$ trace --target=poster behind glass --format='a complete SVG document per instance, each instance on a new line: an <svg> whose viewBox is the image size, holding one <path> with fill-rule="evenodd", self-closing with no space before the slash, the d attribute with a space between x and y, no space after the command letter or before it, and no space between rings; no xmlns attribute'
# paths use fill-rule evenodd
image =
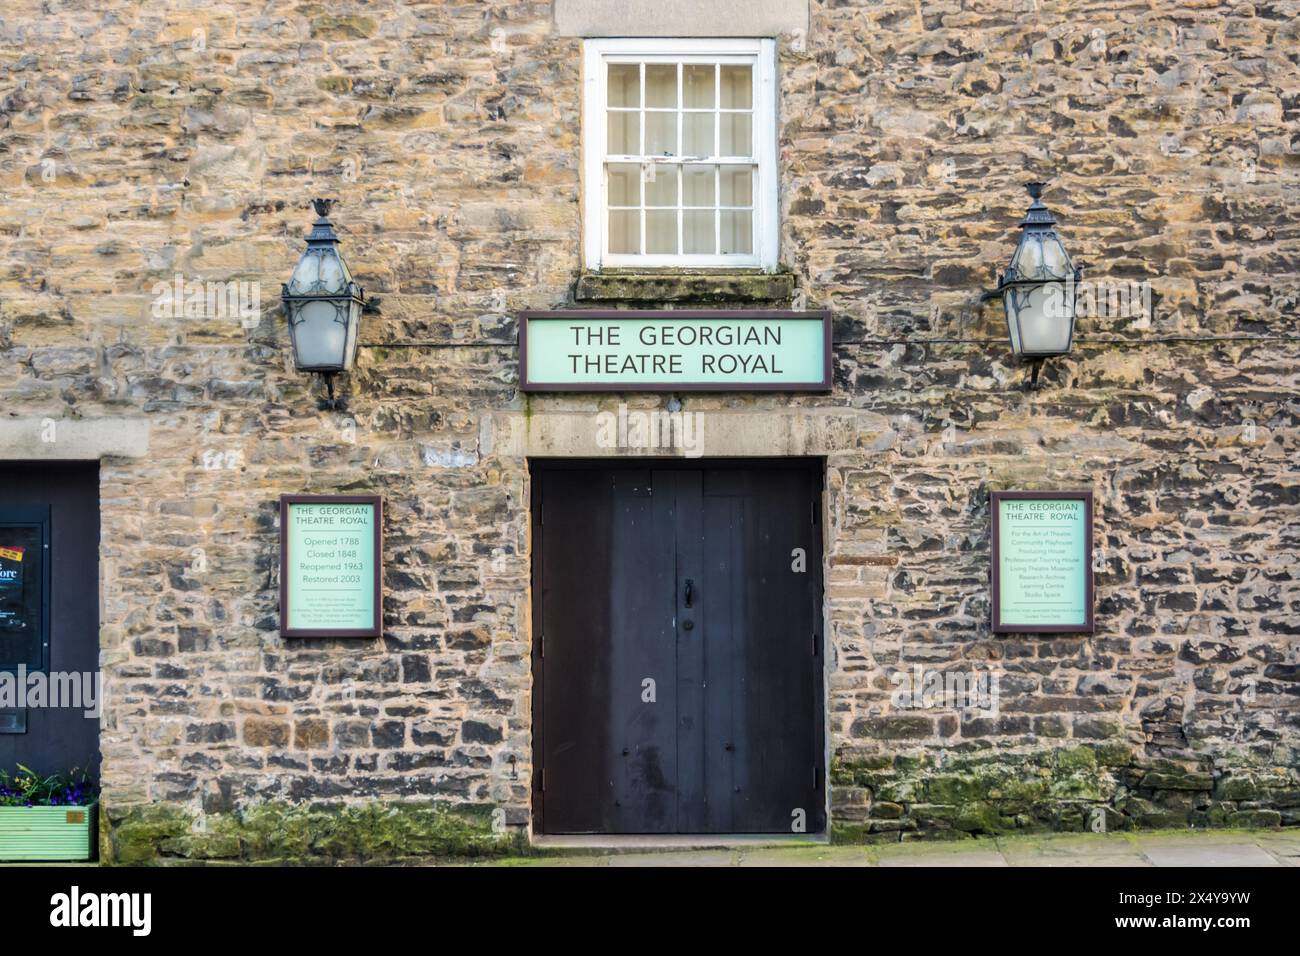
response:
<svg viewBox="0 0 1300 956"><path fill-rule="evenodd" d="M44 542L44 530L41 524L0 522L0 670L15 670L20 664L31 670L44 669L46 585Z"/></svg>

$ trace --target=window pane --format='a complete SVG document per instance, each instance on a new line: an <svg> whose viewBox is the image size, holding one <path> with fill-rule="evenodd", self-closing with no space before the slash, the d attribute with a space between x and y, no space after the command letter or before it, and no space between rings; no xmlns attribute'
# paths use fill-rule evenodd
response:
<svg viewBox="0 0 1300 956"><path fill-rule="evenodd" d="M677 210L655 210L647 212L646 232L647 254L677 254Z"/></svg>
<svg viewBox="0 0 1300 956"><path fill-rule="evenodd" d="M752 80L751 67L747 65L721 65L721 106L725 108L752 109Z"/></svg>
<svg viewBox="0 0 1300 956"><path fill-rule="evenodd" d="M759 247L754 232L759 212L757 152L755 148L757 63L673 62L607 63L607 159L605 163L606 239L608 253L618 256L753 256Z"/></svg>
<svg viewBox="0 0 1300 956"><path fill-rule="evenodd" d="M639 86L639 64L610 64L608 68L608 82L607 105L613 107L640 107Z"/></svg>
<svg viewBox="0 0 1300 956"><path fill-rule="evenodd" d="M710 255L715 253L715 213L711 210L686 210L683 214L683 254L705 254Z"/></svg>
<svg viewBox="0 0 1300 956"><path fill-rule="evenodd" d="M715 166L686 166L683 170L683 206L714 206L715 178Z"/></svg>
<svg viewBox="0 0 1300 956"><path fill-rule="evenodd" d="M615 112L611 111L608 115L608 140L607 149L609 155L640 155L639 132L639 112Z"/></svg>
<svg viewBox="0 0 1300 956"><path fill-rule="evenodd" d="M721 199L720 206L752 206L752 167L746 166L722 166L720 172L720 187Z"/></svg>
<svg viewBox="0 0 1300 956"><path fill-rule="evenodd" d="M687 64L683 66L683 106L687 108L713 108L715 95L715 65Z"/></svg>
<svg viewBox="0 0 1300 956"><path fill-rule="evenodd" d="M721 253L726 254L750 254L752 250L752 215L750 211L731 211L723 210L721 214Z"/></svg>
<svg viewBox="0 0 1300 956"><path fill-rule="evenodd" d="M683 113L684 156L709 157L714 156L714 129L715 113Z"/></svg>
<svg viewBox="0 0 1300 956"><path fill-rule="evenodd" d="M641 166L631 164L609 164L608 169L608 205L613 206L640 206Z"/></svg>
<svg viewBox="0 0 1300 956"><path fill-rule="evenodd" d="M677 124L678 116L677 112L661 113L652 113L646 112L645 117L646 149L644 154L654 156L677 155Z"/></svg>
<svg viewBox="0 0 1300 956"><path fill-rule="evenodd" d="M648 164L645 182L646 206L676 206L678 195L677 183L678 177L678 167L659 164ZM654 178L653 181L649 178L652 174Z"/></svg>
<svg viewBox="0 0 1300 956"><path fill-rule="evenodd" d="M751 113L721 113L721 147L719 155L726 156L752 156L752 130Z"/></svg>
<svg viewBox="0 0 1300 956"><path fill-rule="evenodd" d="M646 107L677 108L677 64L647 64L645 69L646 85Z"/></svg>
<svg viewBox="0 0 1300 956"><path fill-rule="evenodd" d="M609 252L621 254L638 254L640 250L640 210L616 210L609 212Z"/></svg>

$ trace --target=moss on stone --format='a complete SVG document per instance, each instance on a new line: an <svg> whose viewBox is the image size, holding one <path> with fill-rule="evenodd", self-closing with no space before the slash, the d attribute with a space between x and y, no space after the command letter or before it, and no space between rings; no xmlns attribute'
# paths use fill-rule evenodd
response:
<svg viewBox="0 0 1300 956"><path fill-rule="evenodd" d="M922 795L924 781L913 778L882 778L873 783L866 784L872 791L874 799L889 802L906 804L917 802Z"/></svg>
<svg viewBox="0 0 1300 956"><path fill-rule="evenodd" d="M1093 749L1088 747L1075 747L1061 750L1057 752L1057 767L1068 772L1085 769L1095 769L1097 765L1097 758Z"/></svg>
<svg viewBox="0 0 1300 956"><path fill-rule="evenodd" d="M1133 762L1134 756L1131 748L1126 744L1118 742L1109 742L1095 745L1093 749L1097 764L1102 767L1124 767L1129 765Z"/></svg>
<svg viewBox="0 0 1300 956"><path fill-rule="evenodd" d="M830 829L830 835L832 843L839 844L859 844L865 842L869 829L866 823L833 823Z"/></svg>
<svg viewBox="0 0 1300 956"><path fill-rule="evenodd" d="M524 850L521 840L492 832L491 806L436 803L372 803L327 808L268 803L237 812L196 817L179 808L166 805L134 806L111 814L107 831L105 862L126 865L178 861L271 861L284 864L324 863L337 861L376 862L445 857L468 857Z"/></svg>
<svg viewBox="0 0 1300 956"><path fill-rule="evenodd" d="M1103 826L1107 830L1202 827L1222 827L1230 825L1275 826L1300 822L1300 816L1288 808L1300 805L1300 790L1290 772L1268 774L1256 767L1222 767L1214 774L1206 762L1139 758L1127 744L1116 741L1022 754L964 754L945 761L941 769L925 756L896 756L887 770L880 769L881 758L836 761L836 778L870 791L872 803L866 831L957 830L994 833L1048 830L1079 831ZM835 820L836 824L861 824L858 820Z"/></svg>
<svg viewBox="0 0 1300 956"><path fill-rule="evenodd" d="M1247 801L1256 799L1261 791L1253 775L1247 774L1228 774L1215 781L1213 791L1215 797L1220 800L1239 801Z"/></svg>
<svg viewBox="0 0 1300 956"><path fill-rule="evenodd" d="M1030 770L1008 772L986 786L985 795L991 799L1019 804L1032 803L1042 798L1047 791L1049 779L1047 775Z"/></svg>
<svg viewBox="0 0 1300 956"><path fill-rule="evenodd" d="M982 801L972 801L962 805L953 825L958 830L972 833L995 834L1006 832L1014 828L1014 821L1002 816L993 805Z"/></svg>
<svg viewBox="0 0 1300 956"><path fill-rule="evenodd" d="M1211 790L1214 781L1210 773L1180 769L1168 771L1152 771L1145 774L1139 784L1143 789L1205 791Z"/></svg>
<svg viewBox="0 0 1300 956"><path fill-rule="evenodd" d="M123 811L101 808L101 814L107 819L108 837L104 862L122 865L131 865L153 862L158 855L158 847L166 841L181 837L190 831L191 821L189 815L179 808L169 805L161 804L133 808Z"/></svg>
<svg viewBox="0 0 1300 956"><path fill-rule="evenodd" d="M1058 800L1078 800L1099 802L1108 801L1115 792L1116 786L1114 780L1107 775L1098 773L1093 769L1055 776L1048 788L1049 795Z"/></svg>
<svg viewBox="0 0 1300 956"><path fill-rule="evenodd" d="M971 775L946 774L930 778L925 784L925 793L929 802L940 804L957 804L978 799L984 795L985 789L979 777Z"/></svg>
<svg viewBox="0 0 1300 956"><path fill-rule="evenodd" d="M1227 825L1231 827L1266 828L1280 827L1282 820L1280 812L1269 809L1254 809L1250 810L1240 810L1227 815Z"/></svg>
<svg viewBox="0 0 1300 956"><path fill-rule="evenodd" d="M881 801L873 804L870 809L870 814L873 819L900 819L904 814L904 808L902 804L885 801Z"/></svg>

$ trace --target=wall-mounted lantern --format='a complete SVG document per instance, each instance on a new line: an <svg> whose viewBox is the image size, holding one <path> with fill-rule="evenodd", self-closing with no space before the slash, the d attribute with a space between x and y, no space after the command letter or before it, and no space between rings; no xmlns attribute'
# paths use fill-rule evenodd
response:
<svg viewBox="0 0 1300 956"><path fill-rule="evenodd" d="M1057 233L1055 219L1040 199L1045 182L1030 182L1027 189L1033 201L1021 222L1022 234L1008 269L999 279L997 293L1003 301L1013 353L1018 358L1032 363L1030 387L1037 387L1039 367L1046 358L1068 354L1071 348L1076 316L1077 285L1082 271L1074 267Z"/></svg>
<svg viewBox="0 0 1300 956"><path fill-rule="evenodd" d="M321 408L342 409L342 400L334 399L333 376L352 368L357 348L364 291L353 279L337 248L338 238L328 217L331 200L315 199L311 202L318 216L307 239L307 247L294 269L289 282L282 287L282 300L288 322L296 368L300 371L319 373L325 377L329 398L321 402Z"/></svg>

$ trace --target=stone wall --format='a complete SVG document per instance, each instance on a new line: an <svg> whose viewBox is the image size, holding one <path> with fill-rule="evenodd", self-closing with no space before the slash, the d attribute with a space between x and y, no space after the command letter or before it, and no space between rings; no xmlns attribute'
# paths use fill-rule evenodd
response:
<svg viewBox="0 0 1300 956"><path fill-rule="evenodd" d="M148 449L102 459L102 661L111 697L103 726L106 856L125 862L162 856L384 857L396 831L430 852L482 847L485 813L500 807L496 831L527 826L531 782L528 455L564 453L604 407L661 405L661 396L522 396L517 389L515 313L572 304L579 279L580 39L557 36L549 3L374 3L284 8L252 3L14 3L0 17L0 402L19 428L50 420L148 431ZM829 702L836 832L866 838L1091 825L1099 806L1110 826L1296 821L1300 615L1297 445L1300 264L1300 7L1295 3L993 3L813 2L808 34L779 40L782 265L795 277L792 299L754 304L830 307L835 315L835 389L829 396L681 396L718 439L703 452L825 456ZM988 628L988 490L1003 487L1091 487L1097 498L1098 628L1092 637L993 637ZM278 494L305 492L381 492L388 508L384 639L285 642L278 635ZM1026 178L1044 178L1068 247L1090 275L1151 282L1154 316L1081 319L1073 355L1045 366L1045 389L1029 394L1008 351L1000 306L979 301L1011 253ZM344 384L349 414L316 411L316 382L294 372L276 296L300 251L313 195L334 196L343 251L368 297L358 369ZM997 668L1003 690L997 717L895 707L891 677L918 664L941 669ZM260 282L261 310L252 320L158 312L158 291L180 274L189 282ZM298 843L270 846L250 821L262 812L305 821ZM375 823L376 804L410 803L416 823Z"/></svg>

